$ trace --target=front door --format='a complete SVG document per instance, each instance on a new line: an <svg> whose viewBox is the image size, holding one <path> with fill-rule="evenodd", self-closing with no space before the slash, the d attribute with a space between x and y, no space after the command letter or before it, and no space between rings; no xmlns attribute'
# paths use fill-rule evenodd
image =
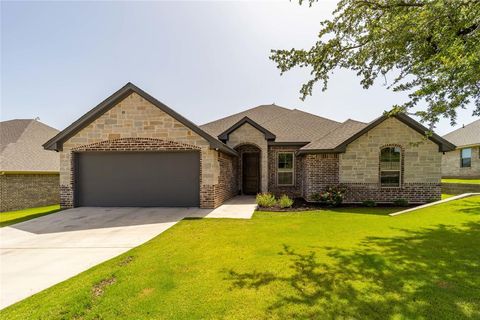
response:
<svg viewBox="0 0 480 320"><path fill-rule="evenodd" d="M259 153L244 153L242 157L242 170L243 180L242 178L243 192L245 194L249 194L254 195L258 193L259 191L260 178L259 175L260 170L259 169Z"/></svg>

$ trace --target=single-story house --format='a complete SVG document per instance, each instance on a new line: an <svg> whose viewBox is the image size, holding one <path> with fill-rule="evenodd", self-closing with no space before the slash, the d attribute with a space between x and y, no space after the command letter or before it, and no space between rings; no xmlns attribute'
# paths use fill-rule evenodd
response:
<svg viewBox="0 0 480 320"><path fill-rule="evenodd" d="M133 84L128 83L46 143L44 148L60 152L60 191L62 207L85 206L198 206L212 209L235 195L263 192L283 193L311 200L313 194L323 191L328 186L341 184L347 189L345 202L360 202L366 200L389 202L402 197L415 204L440 198L441 158L443 152L452 150L456 147L436 134L423 141L427 129L406 115L382 116L369 123L350 120L341 123L298 110L293 110L274 105L262 105L200 126L196 125Z"/></svg>
<svg viewBox="0 0 480 320"><path fill-rule="evenodd" d="M59 131L33 119L17 119L0 122L0 212L55 204L59 204L59 155L43 149L42 144L56 135Z"/></svg>
<svg viewBox="0 0 480 320"><path fill-rule="evenodd" d="M456 149L444 154L442 160L442 175L446 178L480 178L480 119L447 134L443 138L456 145Z"/></svg>

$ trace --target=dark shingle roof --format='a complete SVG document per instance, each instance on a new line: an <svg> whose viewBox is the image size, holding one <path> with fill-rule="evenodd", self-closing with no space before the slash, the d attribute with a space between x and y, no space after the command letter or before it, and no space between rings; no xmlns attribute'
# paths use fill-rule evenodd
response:
<svg viewBox="0 0 480 320"><path fill-rule="evenodd" d="M59 172L59 153L48 151L43 149L42 144L56 135L59 131L33 119L19 119L0 122L0 171L12 171L23 172L27 171L50 172Z"/></svg>
<svg viewBox="0 0 480 320"><path fill-rule="evenodd" d="M340 125L341 123L328 119L296 109L289 109L272 104L273 105L261 105L257 107L199 126L213 136L217 137L245 117L249 118L269 131L273 133L276 137L275 142L303 142L307 143L326 134Z"/></svg>
<svg viewBox="0 0 480 320"><path fill-rule="evenodd" d="M350 119L348 119L340 125L333 130L328 133L324 136L317 139L313 141L300 149L304 150L331 150L338 146L352 136L367 126L367 124L362 122L357 121Z"/></svg>
<svg viewBox="0 0 480 320"><path fill-rule="evenodd" d="M479 119L463 127L453 131L443 136L447 140L459 147L464 146L472 145L476 145L480 144L480 119Z"/></svg>

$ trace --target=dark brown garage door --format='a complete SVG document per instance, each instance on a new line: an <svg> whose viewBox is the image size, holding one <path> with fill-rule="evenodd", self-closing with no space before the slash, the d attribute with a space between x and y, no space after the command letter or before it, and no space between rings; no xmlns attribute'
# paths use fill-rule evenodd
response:
<svg viewBox="0 0 480 320"><path fill-rule="evenodd" d="M76 189L76 204L80 206L171 206L180 207L199 206L199 183L200 167L199 152L87 152L77 154Z"/></svg>

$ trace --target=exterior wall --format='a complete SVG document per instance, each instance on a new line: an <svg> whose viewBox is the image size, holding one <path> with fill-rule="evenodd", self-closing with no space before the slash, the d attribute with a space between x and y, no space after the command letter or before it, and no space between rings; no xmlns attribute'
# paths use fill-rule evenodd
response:
<svg viewBox="0 0 480 320"><path fill-rule="evenodd" d="M304 198L308 201L312 201L312 194L325 191L326 187L339 184L339 159L338 154L306 154L303 159L304 167L304 187L302 191Z"/></svg>
<svg viewBox="0 0 480 320"><path fill-rule="evenodd" d="M442 193L454 195L466 193L480 193L480 184L457 183L456 183L442 183L441 190L442 188Z"/></svg>
<svg viewBox="0 0 480 320"><path fill-rule="evenodd" d="M296 156L294 162L294 173L295 171L294 186L277 186L277 171L278 167L277 164L278 152L294 152L298 151L299 147L291 146L268 146L268 191L275 194L276 196L280 196L284 193L290 197L301 197L304 183L303 157Z"/></svg>
<svg viewBox="0 0 480 320"><path fill-rule="evenodd" d="M262 192L268 192L268 144L263 133L248 123L245 123L234 131L230 133L229 138L226 144L233 148L245 144L252 144L256 146L260 149L260 188Z"/></svg>
<svg viewBox="0 0 480 320"><path fill-rule="evenodd" d="M380 202L390 202L398 198L404 198L413 203L420 203L430 201L434 199L440 199L441 159L442 155L436 144L429 140L425 141L423 136L395 118L389 118L347 146L347 151L339 155L339 183L347 187L346 202L359 202L365 200L372 200ZM380 187L380 149L386 146L399 146L402 150L402 168L401 187L393 188Z"/></svg>
<svg viewBox="0 0 480 320"><path fill-rule="evenodd" d="M0 212L24 209L34 207L45 206L60 203L59 190L59 174L2 174L0 177Z"/></svg>
<svg viewBox="0 0 480 320"><path fill-rule="evenodd" d="M215 187L215 194L213 207L217 207L227 200L238 194L238 190L237 177L238 166L237 157L230 156L219 152L219 167L220 165L219 183Z"/></svg>
<svg viewBox="0 0 480 320"><path fill-rule="evenodd" d="M61 206L65 208L74 206L74 162L73 156L74 152L91 150L91 148L95 148L95 144L102 143L104 147L112 142L116 141L108 150L122 150L118 143L123 144L124 150L135 151L141 151L145 149L159 151L176 149L199 150L201 155L200 200L201 207L211 208L220 202L215 200L215 188L219 185L220 175L220 169L219 152L210 149L209 143L203 138L137 94L133 93L63 143L63 149L60 153L60 188ZM149 143L141 139L152 139Z"/></svg>
<svg viewBox="0 0 480 320"><path fill-rule="evenodd" d="M480 178L480 146L471 146L472 150L471 167L464 168L460 167L460 153L461 147L455 150L450 152L446 152L442 157L442 177L463 178Z"/></svg>

